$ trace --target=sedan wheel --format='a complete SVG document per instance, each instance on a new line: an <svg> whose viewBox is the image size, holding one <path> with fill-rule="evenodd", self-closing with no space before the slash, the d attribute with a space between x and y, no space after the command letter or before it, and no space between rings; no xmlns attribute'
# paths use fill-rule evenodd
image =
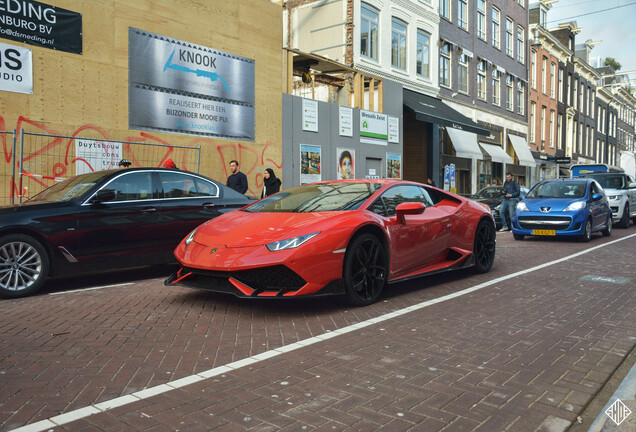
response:
<svg viewBox="0 0 636 432"><path fill-rule="evenodd" d="M585 224L584 233L581 237L582 242L587 242L591 241L592 233L592 224L590 219L588 219Z"/></svg>
<svg viewBox="0 0 636 432"><path fill-rule="evenodd" d="M357 306L363 306L373 303L377 298L382 290L387 278L388 258L384 247L376 236L369 234L363 234L353 240L349 247L345 258L343 276L347 298L349 303Z"/></svg>
<svg viewBox="0 0 636 432"><path fill-rule="evenodd" d="M8 235L0 239L0 296L7 298L15 298L29 295L38 290L44 282L48 274L49 266L46 252L40 243L31 237L24 235Z"/></svg>
<svg viewBox="0 0 636 432"><path fill-rule="evenodd" d="M630 222L630 214L629 203L626 203L625 205L623 214L621 218L617 224L618 227L623 228L629 228Z"/></svg>
<svg viewBox="0 0 636 432"><path fill-rule="evenodd" d="M493 224L489 221L483 219L477 226L473 248L473 253L475 261L475 270L480 273L484 273L489 271L493 264L495 256L496 235Z"/></svg>

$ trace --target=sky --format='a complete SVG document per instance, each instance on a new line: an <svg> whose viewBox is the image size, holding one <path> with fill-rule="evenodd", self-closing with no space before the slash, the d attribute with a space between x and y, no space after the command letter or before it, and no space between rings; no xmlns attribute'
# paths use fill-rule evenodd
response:
<svg viewBox="0 0 636 432"><path fill-rule="evenodd" d="M576 37L575 41L577 45L588 40L597 41L603 41L592 48L590 62L594 66L593 59L598 58L613 57L622 65L621 72L635 71L629 76L636 79L636 0L557 0L548 13L547 22L548 30L557 27L559 23L574 21L583 29Z"/></svg>

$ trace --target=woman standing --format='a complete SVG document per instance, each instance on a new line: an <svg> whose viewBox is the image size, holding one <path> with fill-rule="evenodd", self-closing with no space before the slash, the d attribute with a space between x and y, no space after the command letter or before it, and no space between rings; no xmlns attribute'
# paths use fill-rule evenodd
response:
<svg viewBox="0 0 636 432"><path fill-rule="evenodd" d="M281 183L280 179L275 176L274 172L271 168L267 168L264 173L264 186L263 191L261 195L261 198L271 195L280 191Z"/></svg>

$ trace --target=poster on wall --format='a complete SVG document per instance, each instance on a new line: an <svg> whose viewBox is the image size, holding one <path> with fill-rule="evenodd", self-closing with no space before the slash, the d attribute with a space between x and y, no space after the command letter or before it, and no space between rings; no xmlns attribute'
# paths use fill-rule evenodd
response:
<svg viewBox="0 0 636 432"><path fill-rule="evenodd" d="M75 163L76 175L92 172L117 168L119 162L123 157L123 147L122 143L116 142L108 142L93 140L79 139L75 139Z"/></svg>
<svg viewBox="0 0 636 432"><path fill-rule="evenodd" d="M255 137L255 65L254 60L202 46L129 27L129 129L177 133L253 141Z"/></svg>
<svg viewBox="0 0 636 432"><path fill-rule="evenodd" d="M33 94L32 53L30 49L12 45L0 43L0 91L4 91L29 94Z"/></svg>
<svg viewBox="0 0 636 432"><path fill-rule="evenodd" d="M318 132L318 105L317 101L313 100L306 99L302 99L302 109L303 113L302 120L302 130L314 132Z"/></svg>
<svg viewBox="0 0 636 432"><path fill-rule="evenodd" d="M353 137L353 109L349 107L339 106L339 132L340 136L344 136Z"/></svg>
<svg viewBox="0 0 636 432"><path fill-rule="evenodd" d="M301 160L300 169L301 170L300 175L301 184L321 181L321 147L312 145L301 144L300 147Z"/></svg>
<svg viewBox="0 0 636 432"><path fill-rule="evenodd" d="M78 54L82 54L82 14L32 0L1 0L0 5L0 37L46 48Z"/></svg>
<svg viewBox="0 0 636 432"><path fill-rule="evenodd" d="M391 143L399 143L399 118L397 117L393 117L389 116L388 121L388 142Z"/></svg>
<svg viewBox="0 0 636 432"><path fill-rule="evenodd" d="M360 110L360 130L361 142L365 143L383 145L387 145L387 127L388 117L387 115L375 112Z"/></svg>
<svg viewBox="0 0 636 432"><path fill-rule="evenodd" d="M346 179L355 179L355 150L351 149L337 148L337 180Z"/></svg>
<svg viewBox="0 0 636 432"><path fill-rule="evenodd" d="M401 179L401 154L392 154L386 153L386 178L395 179Z"/></svg>

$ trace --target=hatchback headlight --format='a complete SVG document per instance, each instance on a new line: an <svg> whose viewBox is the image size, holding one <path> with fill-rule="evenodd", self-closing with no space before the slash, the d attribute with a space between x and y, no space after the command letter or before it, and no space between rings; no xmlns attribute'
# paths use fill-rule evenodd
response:
<svg viewBox="0 0 636 432"><path fill-rule="evenodd" d="M187 246L193 241L196 231L196 229L195 229L186 237L185 241L185 245Z"/></svg>
<svg viewBox="0 0 636 432"><path fill-rule="evenodd" d="M525 202L523 201L521 201L517 203L516 208L517 211L527 211L529 210Z"/></svg>
<svg viewBox="0 0 636 432"><path fill-rule="evenodd" d="M585 208L587 204L585 201L577 201L575 202L574 202L564 209L564 211L576 211L581 210Z"/></svg>
<svg viewBox="0 0 636 432"><path fill-rule="evenodd" d="M266 245L270 251L277 251L295 248L299 247L301 245L320 233L319 231L314 233L305 235L283 240L271 243Z"/></svg>

